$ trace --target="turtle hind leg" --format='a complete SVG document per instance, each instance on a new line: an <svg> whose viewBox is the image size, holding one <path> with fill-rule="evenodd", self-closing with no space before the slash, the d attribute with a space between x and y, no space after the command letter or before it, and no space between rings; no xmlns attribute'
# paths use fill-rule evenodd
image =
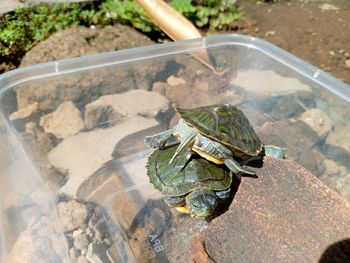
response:
<svg viewBox="0 0 350 263"><path fill-rule="evenodd" d="M163 149L166 143L170 138L173 135L174 129L170 129L159 133L152 136L146 136L145 138L145 142L150 146L153 148L156 148Z"/></svg>
<svg viewBox="0 0 350 263"><path fill-rule="evenodd" d="M224 161L225 165L236 175L243 174L255 175L255 171L247 166L241 165L231 157L230 158L226 158Z"/></svg>
<svg viewBox="0 0 350 263"><path fill-rule="evenodd" d="M216 191L215 193L221 200L225 200L226 199L230 196L231 192L231 190L229 187L228 189L220 191Z"/></svg>
<svg viewBox="0 0 350 263"><path fill-rule="evenodd" d="M285 158L285 154L283 149L282 148L270 145L265 145L264 148L264 155L269 156L271 156L279 159L283 159Z"/></svg>

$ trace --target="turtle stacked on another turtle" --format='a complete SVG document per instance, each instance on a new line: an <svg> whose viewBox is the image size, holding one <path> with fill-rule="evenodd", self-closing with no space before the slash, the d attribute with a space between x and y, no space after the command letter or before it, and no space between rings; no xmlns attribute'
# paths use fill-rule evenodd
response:
<svg viewBox="0 0 350 263"><path fill-rule="evenodd" d="M187 212L194 216L208 217L215 211L218 201L228 197L233 174L255 174L254 170L244 165L253 159L257 159L266 154L279 158L284 158L283 149L273 146L264 146L258 137L246 116L233 105L223 104L218 104L191 109L176 109L180 117L178 124L170 129L152 136L145 137L147 144L156 149L149 157L147 165L147 173L152 184L165 195L167 203L183 212ZM173 136L177 137L179 143L172 146L167 145L168 140Z"/></svg>

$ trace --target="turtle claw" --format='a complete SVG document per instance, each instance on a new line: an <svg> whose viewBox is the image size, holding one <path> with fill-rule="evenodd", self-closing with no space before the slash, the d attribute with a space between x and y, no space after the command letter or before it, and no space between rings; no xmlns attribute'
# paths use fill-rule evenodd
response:
<svg viewBox="0 0 350 263"><path fill-rule="evenodd" d="M147 145L151 147L156 149L160 149L164 148L165 142L163 146L154 136L147 136L146 138L145 136L145 141Z"/></svg>
<svg viewBox="0 0 350 263"><path fill-rule="evenodd" d="M263 151L264 149L264 154L267 156L271 156L279 159L283 159L285 158L285 154L283 149L279 147L270 145L265 145Z"/></svg>
<svg viewBox="0 0 350 263"><path fill-rule="evenodd" d="M165 146L167 142L171 137L173 133L173 129L170 129L157 134L156 134L152 136L147 136L145 137L145 141L150 147L158 149L163 149Z"/></svg>

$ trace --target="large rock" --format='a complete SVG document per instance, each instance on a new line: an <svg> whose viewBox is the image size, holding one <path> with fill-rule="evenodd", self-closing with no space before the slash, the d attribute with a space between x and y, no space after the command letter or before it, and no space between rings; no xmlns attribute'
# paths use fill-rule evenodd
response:
<svg viewBox="0 0 350 263"><path fill-rule="evenodd" d="M39 102L39 109L52 111L65 101L71 100L77 105L84 105L96 99L101 95L117 93L136 88L149 89L155 78L158 71L162 71L166 62L145 61L142 63L127 65L126 64L101 67L88 70L75 71L69 74L61 74L55 77L37 79L25 84L18 86L16 90L18 109L20 109L35 102ZM46 40L40 43L27 53L21 62L21 66L25 66L38 63L69 58L91 54L95 54L106 51L112 51L151 44L151 40L130 27L120 25L116 25L112 27L103 29L79 28L73 28L61 31L51 36ZM100 60L100 63L113 62L111 55ZM60 70L62 62L58 62L55 67ZM78 66L86 67L86 62ZM97 64L100 58L95 58Z"/></svg>
<svg viewBox="0 0 350 263"><path fill-rule="evenodd" d="M322 255L332 244L350 237L350 205L344 198L327 187L312 174L301 166L289 160L282 160L266 157L261 168L255 168L258 178L244 177L241 182L228 211L221 216L213 220L209 227L201 232L201 237L194 240L194 246L203 250L213 262L318 262ZM194 262L202 262L198 256L202 253L193 253ZM338 253L342 253L341 246Z"/></svg>
<svg viewBox="0 0 350 263"><path fill-rule="evenodd" d="M94 54L101 52L118 50L152 44L153 42L149 38L130 27L117 24L111 27L101 29L83 28L71 28L57 32L31 49L23 58L21 62L21 66L25 66L45 62L81 56L85 55ZM128 41L125 40L127 36Z"/></svg>

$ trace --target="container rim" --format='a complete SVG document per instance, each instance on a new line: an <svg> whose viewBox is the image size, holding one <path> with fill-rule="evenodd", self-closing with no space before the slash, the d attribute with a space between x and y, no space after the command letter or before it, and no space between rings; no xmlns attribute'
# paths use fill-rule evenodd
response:
<svg viewBox="0 0 350 263"><path fill-rule="evenodd" d="M261 52L316 83L345 100L350 101L350 86L344 82L338 79L284 50L264 40L252 36L235 34L218 34L200 38L152 45L116 51L107 52L79 57L60 60L32 65L16 69L0 75L0 98L5 91L17 85L27 81L70 73L113 65L172 55L194 51L205 48L210 48L230 45L243 46L257 50Z"/></svg>

